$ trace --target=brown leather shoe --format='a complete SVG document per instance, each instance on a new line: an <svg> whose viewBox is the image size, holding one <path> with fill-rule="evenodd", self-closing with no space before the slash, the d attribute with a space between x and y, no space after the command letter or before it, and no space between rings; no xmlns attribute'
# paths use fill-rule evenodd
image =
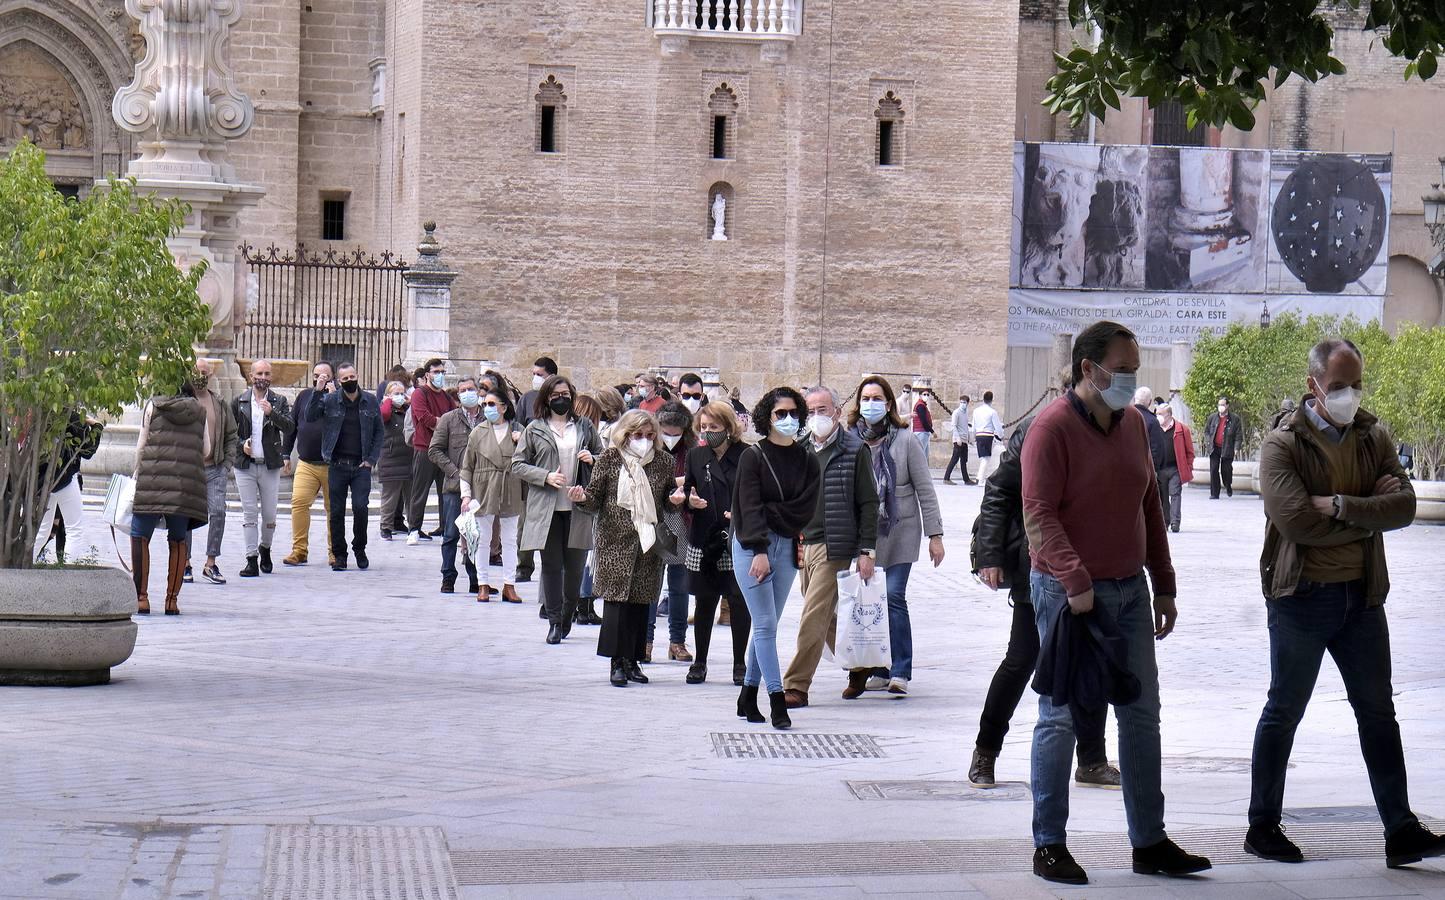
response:
<svg viewBox="0 0 1445 900"><path fill-rule="evenodd" d="M808 696L807 692L790 689L784 690L784 696L786 707L790 709L803 708L809 706Z"/></svg>
<svg viewBox="0 0 1445 900"><path fill-rule="evenodd" d="M307 555L294 552L282 559L283 565L295 567L307 564Z"/></svg>
<svg viewBox="0 0 1445 900"><path fill-rule="evenodd" d="M515 586L511 584L505 584L501 596L503 602L520 604L522 600L516 592Z"/></svg>
<svg viewBox="0 0 1445 900"><path fill-rule="evenodd" d="M692 662L694 658L684 643L670 643L668 656L669 660L674 661Z"/></svg>
<svg viewBox="0 0 1445 900"><path fill-rule="evenodd" d="M868 670L850 670L848 677L848 683L842 694L842 698L846 700L856 699L864 694L868 675Z"/></svg>
<svg viewBox="0 0 1445 900"><path fill-rule="evenodd" d="M490 602L490 601L493 590L488 584L481 584L478 589L476 598L478 602Z"/></svg>
<svg viewBox="0 0 1445 900"><path fill-rule="evenodd" d="M645 645L644 655L640 661L644 663L652 663L653 643L649 641Z"/></svg>
<svg viewBox="0 0 1445 900"><path fill-rule="evenodd" d="M717 624L721 626L730 626L731 622L729 603L728 599L723 599L720 604L721 611L718 619Z"/></svg>

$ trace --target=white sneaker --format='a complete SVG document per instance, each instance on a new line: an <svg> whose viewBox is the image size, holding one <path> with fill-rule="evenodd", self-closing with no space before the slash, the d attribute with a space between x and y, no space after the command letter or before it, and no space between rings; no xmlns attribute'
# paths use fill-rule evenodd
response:
<svg viewBox="0 0 1445 900"><path fill-rule="evenodd" d="M883 691L887 689L889 685L889 679L882 676L870 676L867 680L865 686L865 691Z"/></svg>
<svg viewBox="0 0 1445 900"><path fill-rule="evenodd" d="M420 540L420 535L418 531L411 531L408 536L406 543L409 546L414 546L418 544Z"/></svg>
<svg viewBox="0 0 1445 900"><path fill-rule="evenodd" d="M900 677L889 679L887 689L890 694L901 695L906 695L908 692L909 679Z"/></svg>

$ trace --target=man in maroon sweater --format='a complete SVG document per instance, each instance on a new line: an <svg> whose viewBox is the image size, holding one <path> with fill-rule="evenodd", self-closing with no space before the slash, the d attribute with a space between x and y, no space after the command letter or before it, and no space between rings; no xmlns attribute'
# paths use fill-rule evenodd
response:
<svg viewBox="0 0 1445 900"><path fill-rule="evenodd" d="M1132 401L1141 356L1135 335L1117 322L1098 322L1079 334L1072 351L1073 389L1044 409L1034 420L1022 451L1022 501L1032 563L1031 589L1041 638L1066 605L1078 616L1101 606L1115 621L1128 643L1127 667L1143 686L1137 702L1116 707L1124 800L1136 874L1186 875L1210 868L1209 860L1186 853L1166 837L1160 772L1159 689L1154 643L1171 633L1176 619L1175 581L1146 425ZM1041 694L1033 743L1034 873L1047 880L1073 884L1087 883L1086 875L1066 847L1069 780L1075 741L1071 713ZM1144 571L1146 567L1154 584L1153 610Z"/></svg>
<svg viewBox="0 0 1445 900"><path fill-rule="evenodd" d="M423 522L428 496L434 485L440 503L444 474L428 457L429 445L439 418L457 407L457 403L446 390L445 363L439 359L431 359L425 364L426 378L412 395L410 411L414 429L412 443L414 450L412 476L409 498L408 523L410 532L407 543L412 546L423 540L432 540L431 535L425 531Z"/></svg>

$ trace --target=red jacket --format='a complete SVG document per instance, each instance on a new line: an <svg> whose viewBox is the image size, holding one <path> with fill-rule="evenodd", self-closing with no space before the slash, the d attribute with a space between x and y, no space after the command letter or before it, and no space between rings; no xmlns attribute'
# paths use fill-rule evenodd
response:
<svg viewBox="0 0 1445 900"><path fill-rule="evenodd" d="M1172 433L1175 457L1182 481L1187 484L1192 477L1194 460L1196 455L1190 431L1182 422L1175 420Z"/></svg>
<svg viewBox="0 0 1445 900"><path fill-rule="evenodd" d="M427 452L438 420L441 416L457 407L455 400L445 390L437 390L423 385L414 392L411 399L411 408L414 430L412 444L414 449L424 454Z"/></svg>

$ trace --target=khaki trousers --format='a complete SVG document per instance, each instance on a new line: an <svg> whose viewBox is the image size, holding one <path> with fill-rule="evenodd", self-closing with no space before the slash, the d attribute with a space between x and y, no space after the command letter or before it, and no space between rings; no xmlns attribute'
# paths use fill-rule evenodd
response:
<svg viewBox="0 0 1445 900"><path fill-rule="evenodd" d="M835 640L838 593L837 575L850 567L853 560L829 560L825 544L812 544L803 546L803 564L799 573L804 602L798 636L796 653L785 675L784 688L807 693L822 655L824 644L831 648Z"/></svg>
<svg viewBox="0 0 1445 900"><path fill-rule="evenodd" d="M298 460L293 481L291 500L291 522L293 541L292 554L303 559L308 556L309 531L311 523L311 508L318 493L322 495L327 523L327 547L331 547L330 522L330 499L328 485L328 466Z"/></svg>

